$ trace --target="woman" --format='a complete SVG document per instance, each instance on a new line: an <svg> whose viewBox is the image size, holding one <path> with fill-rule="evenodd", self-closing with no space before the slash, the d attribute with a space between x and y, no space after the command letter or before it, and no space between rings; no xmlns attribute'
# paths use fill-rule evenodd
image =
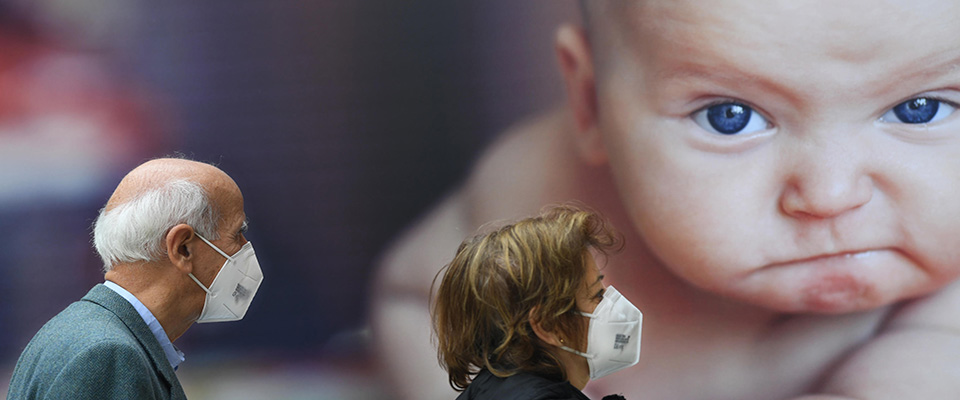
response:
<svg viewBox="0 0 960 400"><path fill-rule="evenodd" d="M457 400L510 399L588 399L581 391L588 381L635 364L639 360L641 313L612 287L604 287L594 257L619 249L621 240L596 214L567 206L550 208L541 214L464 241L446 270L434 299L433 320L439 346L439 360L448 373L451 386L462 393Z"/></svg>

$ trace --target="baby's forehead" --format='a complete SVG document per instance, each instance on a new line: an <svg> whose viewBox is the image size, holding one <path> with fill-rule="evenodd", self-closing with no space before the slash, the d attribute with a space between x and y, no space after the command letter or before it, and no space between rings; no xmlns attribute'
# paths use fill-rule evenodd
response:
<svg viewBox="0 0 960 400"><path fill-rule="evenodd" d="M883 1L867 0L848 0L841 2L822 0L808 0L800 2L760 2L745 0L712 0L708 7L700 0L649 0L622 2L585 0L584 6L590 39L596 57L600 59L632 57L643 62L656 58L672 60L684 57L711 58L725 62L759 65L763 63L780 68L794 67L798 63L828 63L858 68L885 68L890 71L902 69L905 61L935 59L945 54L955 53L960 46L960 3L952 0Z"/></svg>
<svg viewBox="0 0 960 400"><path fill-rule="evenodd" d="M927 29L938 29L937 21L945 21L957 14L960 3L954 0L848 0L841 2L830 0L807 0L798 2L772 1L757 2L752 0L713 0L708 3L698 0L636 0L628 1L580 0L584 22L591 32L601 32L607 29L637 33L653 30L670 32L672 24L682 23L708 30L727 25L759 24L773 28L767 33L775 33L784 29L798 26L808 28L807 33L815 33L812 29L846 31L880 27L892 28L918 18L927 22L923 27Z"/></svg>

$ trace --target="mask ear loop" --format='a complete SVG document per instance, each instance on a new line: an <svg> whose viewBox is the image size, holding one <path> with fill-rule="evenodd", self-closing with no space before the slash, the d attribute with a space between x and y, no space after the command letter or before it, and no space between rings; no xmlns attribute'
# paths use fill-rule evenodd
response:
<svg viewBox="0 0 960 400"><path fill-rule="evenodd" d="M196 236L198 237L207 244L230 261L234 261L233 260L232 256L229 255L224 252L205 238L198 233L195 232Z"/></svg>
<svg viewBox="0 0 960 400"><path fill-rule="evenodd" d="M216 251L225 257L228 261L233 261L233 258L229 255L228 255L197 232L194 232L196 236L207 244ZM211 291L198 280L191 272L187 275L196 282L207 294L211 294Z"/></svg>
<svg viewBox="0 0 960 400"><path fill-rule="evenodd" d="M559 348L560 348L571 353L581 356L588 359L592 359L596 358L596 355L594 355L578 351L567 346L563 345L559 346Z"/></svg>
<svg viewBox="0 0 960 400"><path fill-rule="evenodd" d="M560 339L562 345L558 347L564 350L588 359L594 359L598 355L585 353L574 349L569 347L564 344L562 339ZM575 311L579 314L592 319L597 315L591 313L587 313L580 311Z"/></svg>
<svg viewBox="0 0 960 400"><path fill-rule="evenodd" d="M597 314L593 313L587 313L580 311L575 311L578 313L583 316L593 319L597 317Z"/></svg>
<svg viewBox="0 0 960 400"><path fill-rule="evenodd" d="M189 273L188 276L196 282L207 294L211 294L211 291L206 287L191 273Z"/></svg>

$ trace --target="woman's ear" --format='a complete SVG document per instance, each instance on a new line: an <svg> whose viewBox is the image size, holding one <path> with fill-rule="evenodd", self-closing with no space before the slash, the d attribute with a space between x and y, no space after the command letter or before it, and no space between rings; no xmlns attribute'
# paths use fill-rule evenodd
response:
<svg viewBox="0 0 960 400"><path fill-rule="evenodd" d="M178 269L185 274L192 273L192 266L194 258L193 246L198 242L193 228L186 224L178 224L169 230L165 238L165 245L169 261Z"/></svg>
<svg viewBox="0 0 960 400"><path fill-rule="evenodd" d="M589 42L583 29L572 25L564 25L559 28L556 35L555 48L558 62L564 79L569 107L575 123L577 147L583 160L590 165L598 165L606 162L607 158L598 125L597 96L594 69Z"/></svg>
<svg viewBox="0 0 960 400"><path fill-rule="evenodd" d="M558 347L565 345L562 341L562 338L554 332L544 329L540 320L535 317L538 307L534 307L528 314L529 322L534 332L540 340L548 344Z"/></svg>

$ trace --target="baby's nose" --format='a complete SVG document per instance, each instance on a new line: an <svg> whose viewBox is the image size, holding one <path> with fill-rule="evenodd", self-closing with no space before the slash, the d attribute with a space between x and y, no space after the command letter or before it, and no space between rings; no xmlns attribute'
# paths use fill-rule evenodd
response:
<svg viewBox="0 0 960 400"><path fill-rule="evenodd" d="M801 151L793 155L796 161L788 175L780 199L780 208L785 214L799 218L813 218L820 219L836 217L867 204L872 199L875 189L874 178L866 171L864 160L854 152L848 152L837 149L809 148L806 152Z"/></svg>

